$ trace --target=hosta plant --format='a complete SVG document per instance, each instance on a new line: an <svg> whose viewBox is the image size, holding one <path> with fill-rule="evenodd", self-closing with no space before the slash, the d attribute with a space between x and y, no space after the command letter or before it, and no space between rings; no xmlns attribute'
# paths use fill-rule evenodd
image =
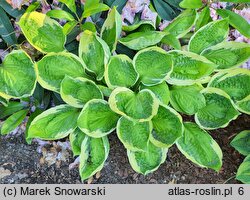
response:
<svg viewBox="0 0 250 200"><path fill-rule="evenodd" d="M126 150L129 162L134 170L145 175L154 171L165 161L168 149L175 145L187 158L197 165L219 171L222 165L222 152L219 146L207 131L225 127L242 113L250 114L250 70L237 68L250 58L250 45L244 43L226 42L229 31L229 22L228 18L210 22L197 26L201 10L189 9L185 10L166 27L162 32L157 29L135 29L131 32L124 30L121 17L115 7L109 10L100 30L92 23L87 26L83 22L85 18L108 9L105 4L92 4L86 0L85 9L78 22L72 23L74 27L83 27L79 43L73 43L78 47L77 51L66 49L65 45L69 38L69 22L62 27L55 19L57 15L49 13L49 16L33 10L22 15L18 23L24 35L29 43L42 54L32 58L22 49L14 50L5 58L0 68L0 76L1 118L6 119L1 128L1 134L7 134L20 124L28 112L30 116L27 125L26 140L30 143L34 137L44 140L57 140L68 137L72 147L73 154L80 157L79 173L83 181L102 169L108 156L110 147L108 138L110 134L116 134ZM69 16L77 15L73 4L66 3L71 12ZM194 122L182 120L184 115L194 116ZM36 100L42 95L42 103L37 106ZM46 100L46 94L52 94L54 98ZM162 48L167 45L169 50Z"/></svg>
<svg viewBox="0 0 250 200"><path fill-rule="evenodd" d="M250 175L249 177L250 169L250 130L245 130L236 135L236 136L231 142L231 144L238 152L246 157L239 167L235 178L242 182L248 184L250 183Z"/></svg>

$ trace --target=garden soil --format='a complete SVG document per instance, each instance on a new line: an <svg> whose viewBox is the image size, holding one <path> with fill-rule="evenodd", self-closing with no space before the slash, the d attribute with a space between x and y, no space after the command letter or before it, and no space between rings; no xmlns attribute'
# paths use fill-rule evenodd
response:
<svg viewBox="0 0 250 200"><path fill-rule="evenodd" d="M123 146L119 141L115 133L112 133L109 137L111 150L109 157L102 171L90 179L85 183L108 183L112 184L161 183L192 183L197 184L204 183L208 184L225 183L240 183L234 179L238 167L244 158L230 146L230 142L236 134L243 130L250 129L250 116L243 114L230 124L227 128L209 131L213 138L218 142L222 149L223 153L223 168L218 172L212 170L201 168L193 164L182 155L174 145L169 151L166 162L160 166L158 170L151 174L145 176L135 173L130 166L126 155L126 151ZM49 143L42 149L40 154L37 150L37 143L27 144L24 139L23 134L17 136L15 135L8 138L4 137L0 137L0 183L48 183L46 184L63 183L68 184L81 183L77 167L70 170L68 165L74 161L71 151L64 151L61 159L49 162L49 159L44 159L45 151L47 156L61 150Z"/></svg>

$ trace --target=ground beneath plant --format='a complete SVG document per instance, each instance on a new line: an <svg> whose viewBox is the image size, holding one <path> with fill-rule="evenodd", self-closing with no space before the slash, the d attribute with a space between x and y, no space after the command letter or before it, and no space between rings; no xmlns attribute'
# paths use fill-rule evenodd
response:
<svg viewBox="0 0 250 200"><path fill-rule="evenodd" d="M125 150L123 146L119 141L115 133L112 133L109 137L111 150L109 157L102 171L86 182L91 183L109 183L114 184L137 183L193 183L197 184L204 183L239 183L234 178L238 167L244 158L232 148L229 143L237 133L243 130L250 129L250 116L245 115L241 115L238 119L230 123L227 128L210 131L211 134L221 147L223 152L223 167L218 173L212 170L201 168L193 164L182 155L175 146L170 148L166 162L155 172L146 176L135 173L129 165ZM8 137L0 137L0 183L46 183L50 184L57 183L63 183L68 184L73 183L81 183L77 168L69 170L69 164L74 161L72 154L67 149L58 161L51 161L47 158L52 155L58 150L51 143L41 150L42 154L37 152L37 143L30 145L26 144L23 135ZM45 151L47 156L44 160Z"/></svg>

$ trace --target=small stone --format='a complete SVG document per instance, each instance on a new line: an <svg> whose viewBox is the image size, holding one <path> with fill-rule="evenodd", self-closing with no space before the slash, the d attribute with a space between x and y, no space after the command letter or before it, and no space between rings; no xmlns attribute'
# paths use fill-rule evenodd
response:
<svg viewBox="0 0 250 200"><path fill-rule="evenodd" d="M181 175L181 171L177 171L175 174L176 176L180 176Z"/></svg>
<svg viewBox="0 0 250 200"><path fill-rule="evenodd" d="M176 180L174 179L171 180L171 182L170 180L168 184L176 184Z"/></svg>
<svg viewBox="0 0 250 200"><path fill-rule="evenodd" d="M151 183L157 183L157 180L153 179L152 179L148 182Z"/></svg>
<svg viewBox="0 0 250 200"><path fill-rule="evenodd" d="M48 153L47 152L47 149L44 147L41 148L41 153L44 154Z"/></svg>
<svg viewBox="0 0 250 200"><path fill-rule="evenodd" d="M95 176L97 180L98 179L101 177L101 172L99 172L101 171L97 172Z"/></svg>
<svg viewBox="0 0 250 200"><path fill-rule="evenodd" d="M87 184L91 184L92 183L94 179L93 176L89 178L87 182Z"/></svg>
<svg viewBox="0 0 250 200"><path fill-rule="evenodd" d="M56 167L59 168L61 167L61 160L57 160L56 163Z"/></svg>
<svg viewBox="0 0 250 200"><path fill-rule="evenodd" d="M123 178L127 178L128 176L128 171L126 167L123 174Z"/></svg>
<svg viewBox="0 0 250 200"><path fill-rule="evenodd" d="M51 147L50 150L51 153L57 154L57 152L58 152L56 147Z"/></svg>
<svg viewBox="0 0 250 200"><path fill-rule="evenodd" d="M118 171L118 175L121 177L123 177L123 170L121 169L119 170Z"/></svg>
<svg viewBox="0 0 250 200"><path fill-rule="evenodd" d="M5 177L10 175L11 173L11 171L7 169L5 169L1 167L0 168L0 179L4 178Z"/></svg>
<svg viewBox="0 0 250 200"><path fill-rule="evenodd" d="M136 172L133 176L133 180L137 180L138 174Z"/></svg>
<svg viewBox="0 0 250 200"><path fill-rule="evenodd" d="M5 163L1 166L5 167L3 166L9 166L13 167L17 164L13 162L6 162L8 163Z"/></svg>
<svg viewBox="0 0 250 200"><path fill-rule="evenodd" d="M19 173L14 176L17 176L20 181L22 179L28 177L28 174L24 173Z"/></svg>
<svg viewBox="0 0 250 200"><path fill-rule="evenodd" d="M39 162L41 166L42 165L46 162L45 161L44 157L41 157Z"/></svg>

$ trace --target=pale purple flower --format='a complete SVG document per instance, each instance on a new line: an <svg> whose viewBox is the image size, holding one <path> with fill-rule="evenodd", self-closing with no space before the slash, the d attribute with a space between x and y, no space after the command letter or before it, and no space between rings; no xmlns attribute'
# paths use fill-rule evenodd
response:
<svg viewBox="0 0 250 200"><path fill-rule="evenodd" d="M71 146L69 141L66 141L64 142L59 141L57 142L52 143L56 146L57 145L58 146L63 150L71 150Z"/></svg>
<svg viewBox="0 0 250 200"><path fill-rule="evenodd" d="M214 9L210 7L210 15L213 21L218 20L219 17L216 12L216 9Z"/></svg>
<svg viewBox="0 0 250 200"><path fill-rule="evenodd" d="M241 66L241 68L249 69L250 71L250 58L248 61Z"/></svg>
<svg viewBox="0 0 250 200"><path fill-rule="evenodd" d="M126 20L131 24L134 22L135 13L133 12L132 11L130 7L127 7L125 6L122 12L122 19L123 21Z"/></svg>
<svg viewBox="0 0 250 200"><path fill-rule="evenodd" d="M0 49L0 59L3 61L6 55L10 53L9 52L8 50Z"/></svg>
<svg viewBox="0 0 250 200"><path fill-rule="evenodd" d="M144 20L149 20L153 22L155 25L157 17L157 13L150 10L150 9L147 5L143 10L141 15L141 19Z"/></svg>
<svg viewBox="0 0 250 200"><path fill-rule="evenodd" d="M232 36L234 37L236 42L242 42L249 43L250 45L250 38L248 38L242 35L238 30L235 29L231 31ZM245 20L246 19L247 22L250 23L250 8L245 8L242 10L236 10L234 9L233 11L238 14L242 16Z"/></svg>
<svg viewBox="0 0 250 200"><path fill-rule="evenodd" d="M213 20L218 20L220 17L217 15L216 10L217 9L222 9L226 8L227 4L228 3L222 2L218 2L216 3L212 3L210 6L210 15Z"/></svg>
<svg viewBox="0 0 250 200"><path fill-rule="evenodd" d="M162 31L169 25L171 21L165 20L163 20L159 25L159 30Z"/></svg>
<svg viewBox="0 0 250 200"><path fill-rule="evenodd" d="M79 166L80 162L80 156L78 156L74 161L74 162L69 165L69 170L71 170Z"/></svg>
<svg viewBox="0 0 250 200"><path fill-rule="evenodd" d="M49 4L48 4L46 0L41 0L42 9L42 13L46 14L47 12L51 10L51 8Z"/></svg>
<svg viewBox="0 0 250 200"><path fill-rule="evenodd" d="M7 0L8 3L15 9L21 9L22 4L23 5L27 5L27 6L33 1L31 0Z"/></svg>
<svg viewBox="0 0 250 200"><path fill-rule="evenodd" d="M138 13L143 11L144 7L149 5L150 1L149 3L149 0L128 0L128 4L130 5L132 12Z"/></svg>
<svg viewBox="0 0 250 200"><path fill-rule="evenodd" d="M19 25L17 24L18 20L19 19L17 19L14 24L14 28L16 37L18 38L19 37L21 33L21 29Z"/></svg>
<svg viewBox="0 0 250 200"><path fill-rule="evenodd" d="M55 5L59 5L59 1L57 0L53 0L53 4Z"/></svg>
<svg viewBox="0 0 250 200"><path fill-rule="evenodd" d="M238 42L242 42L249 43L250 45L250 39L242 35L238 30L235 29L231 31L232 36L234 37L234 41ZM231 38L228 40L233 40Z"/></svg>
<svg viewBox="0 0 250 200"><path fill-rule="evenodd" d="M58 19L60 20L58 21L61 26L64 26L67 22L67 20L62 19Z"/></svg>
<svg viewBox="0 0 250 200"><path fill-rule="evenodd" d="M235 29L231 32L233 37L234 37L236 42L244 42L250 44L250 38L248 38L242 35L239 31ZM238 14L242 16L249 24L250 22L250 8L243 8L242 10L238 10L234 9L233 11ZM250 69L250 58L248 61L241 66L243 68Z"/></svg>
<svg viewBox="0 0 250 200"><path fill-rule="evenodd" d="M24 0L11 0L10 3L14 9L21 9L22 4L24 3Z"/></svg>
<svg viewBox="0 0 250 200"><path fill-rule="evenodd" d="M170 46L165 44L164 44L160 47L163 49L168 52L169 51L174 49Z"/></svg>
<svg viewBox="0 0 250 200"><path fill-rule="evenodd" d="M240 15L248 21L249 24L250 22L250 8L243 8L242 10L238 10L234 9L233 11L238 14Z"/></svg>
<svg viewBox="0 0 250 200"><path fill-rule="evenodd" d="M33 139L33 142L36 142L38 145L37 149L36 149L38 153L42 153L42 148L43 148L47 145L51 144L51 142L50 141L46 141L38 139Z"/></svg>
<svg viewBox="0 0 250 200"><path fill-rule="evenodd" d="M128 0L124 8L123 7L122 15L122 19L125 25L126 23L125 24L124 20L127 20L131 25L134 21L134 18L136 13L142 13L142 18L147 20L151 20L152 17L153 21L155 17L156 18L154 13L151 10L149 13L149 5L150 1L148 0Z"/></svg>
<svg viewBox="0 0 250 200"><path fill-rule="evenodd" d="M250 44L250 39L242 35L238 30L234 29L230 31L230 36L229 34L228 41L244 42ZM210 10L211 16L213 20L217 20L221 18L216 14L216 9L221 9L221 8L225 9L226 7L226 3L220 2L218 3L212 3L211 6ZM245 18L248 22L249 24L250 22L250 8L242 8L244 9L240 10L233 9L234 12L240 15ZM228 4L231 5L233 4Z"/></svg>

